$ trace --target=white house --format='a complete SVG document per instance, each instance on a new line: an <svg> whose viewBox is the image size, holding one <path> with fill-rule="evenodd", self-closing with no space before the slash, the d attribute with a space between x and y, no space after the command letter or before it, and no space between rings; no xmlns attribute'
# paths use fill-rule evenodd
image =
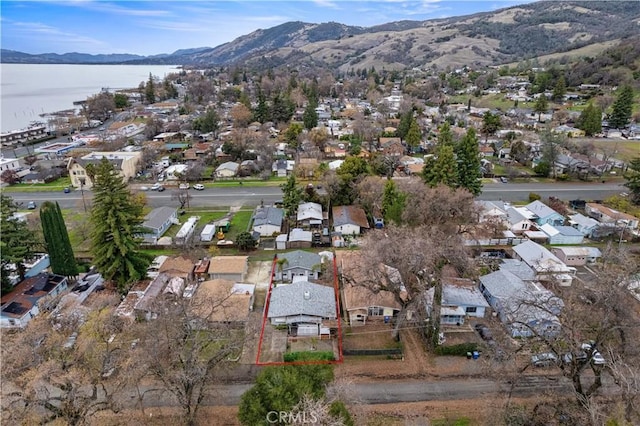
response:
<svg viewBox="0 0 640 426"><path fill-rule="evenodd" d="M255 210L253 216L253 231L258 233L262 236L271 236L282 232L282 226L284 215L283 209L270 206L258 206Z"/></svg>
<svg viewBox="0 0 640 426"><path fill-rule="evenodd" d="M486 310L489 305L478 288L471 282L458 285L455 283L443 283L442 290L440 320L440 324L459 325L464 324L466 317L484 318ZM435 288L433 287L425 293L427 314L430 318L433 311L433 301Z"/></svg>
<svg viewBox="0 0 640 426"><path fill-rule="evenodd" d="M236 176L238 172L240 165L235 162L230 161L221 164L216 168L215 173L216 178L227 178Z"/></svg>
<svg viewBox="0 0 640 426"><path fill-rule="evenodd" d="M576 229L570 226L554 226L549 224L540 225L540 230L548 236L549 244L555 245L566 244L582 244L584 237L582 233Z"/></svg>
<svg viewBox="0 0 640 426"><path fill-rule="evenodd" d="M268 308L267 317L273 325L287 325L290 334L298 336L313 336L330 335L330 325L337 317L335 291L333 287L316 284L305 281L299 281L291 284L279 285L272 289Z"/></svg>
<svg viewBox="0 0 640 426"><path fill-rule="evenodd" d="M316 253L300 250L289 252L278 255L278 261L279 265L276 271L276 280L288 281L292 281L294 277L304 277L308 280L317 280L319 276L322 260L321 256Z"/></svg>
<svg viewBox="0 0 640 426"><path fill-rule="evenodd" d="M369 229L370 227L367 219L366 214L362 208L355 206L337 206L332 209L333 217L333 226L335 231L343 234L344 235L359 235L362 229Z"/></svg>
<svg viewBox="0 0 640 426"><path fill-rule="evenodd" d="M68 284L67 278L59 275L45 273L41 273L32 277L26 278L21 282L8 294L2 297L1 302L0 327L5 328L24 328L30 320L39 314L41 306L41 300L47 296L56 296L67 290ZM50 306L47 308L52 308L56 306Z"/></svg>
<svg viewBox="0 0 640 426"><path fill-rule="evenodd" d="M189 166L185 164L173 164L167 168L164 172L167 180L178 180L182 178L185 174Z"/></svg>
<svg viewBox="0 0 640 426"><path fill-rule="evenodd" d="M523 261L536 272L536 279L543 281L553 280L562 286L570 286L576 273L576 269L568 266L546 248L532 241L526 241L513 247L514 256Z"/></svg>
<svg viewBox="0 0 640 426"><path fill-rule="evenodd" d="M309 202L305 203L301 203L298 207L297 213L297 217L298 225L301 226L312 227L310 226L318 227L322 225L324 216L321 204L318 203Z"/></svg>
<svg viewBox="0 0 640 426"><path fill-rule="evenodd" d="M590 217L585 216L579 213L569 216L569 221L570 225L576 229L586 237L588 238L592 238L594 233L600 225L598 221Z"/></svg>
<svg viewBox="0 0 640 426"><path fill-rule="evenodd" d="M532 281L525 282L511 272L502 269L480 277L480 290L490 305L507 328L511 337L530 337L535 335L552 336L558 333L561 327L558 317L564 305L563 301L540 284Z"/></svg>

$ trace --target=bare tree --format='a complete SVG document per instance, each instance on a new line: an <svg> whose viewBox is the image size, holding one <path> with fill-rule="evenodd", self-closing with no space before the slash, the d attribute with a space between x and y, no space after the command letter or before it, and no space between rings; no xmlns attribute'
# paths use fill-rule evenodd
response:
<svg viewBox="0 0 640 426"><path fill-rule="evenodd" d="M215 373L228 368L232 365L231 359L240 353L242 346L242 330L226 324L214 322L217 313L225 308L229 296L217 298L186 298L179 295L163 295L158 297L152 308L157 318L149 322L140 324L137 330L139 341L136 353L146 365L147 376L155 380L162 389L175 397L183 412L184 424L196 425L198 412L205 399L211 395L210 385L215 378Z"/></svg>

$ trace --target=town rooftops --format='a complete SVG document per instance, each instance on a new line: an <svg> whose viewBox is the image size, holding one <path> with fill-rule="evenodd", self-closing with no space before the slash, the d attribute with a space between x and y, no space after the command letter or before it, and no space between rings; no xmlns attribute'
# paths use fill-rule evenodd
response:
<svg viewBox="0 0 640 426"><path fill-rule="evenodd" d="M544 218L556 214L560 214L545 204L538 200L535 200L524 207L533 213L540 218Z"/></svg>
<svg viewBox="0 0 640 426"><path fill-rule="evenodd" d="M159 271L161 273L166 273L173 277L178 276L185 278L190 276L193 272L195 264L190 260L181 256L169 258L160 266Z"/></svg>
<svg viewBox="0 0 640 426"><path fill-rule="evenodd" d="M300 221L308 220L309 219L322 221L323 218L322 207L319 203L306 202L308 203L301 203L298 207L297 216L297 220Z"/></svg>
<svg viewBox="0 0 640 426"><path fill-rule="evenodd" d="M41 273L32 277L26 278L16 286L13 291L3 296L0 303L2 307L2 315L5 316L17 318L21 317L35 305L37 301L47 295L67 279L63 276L45 273Z"/></svg>

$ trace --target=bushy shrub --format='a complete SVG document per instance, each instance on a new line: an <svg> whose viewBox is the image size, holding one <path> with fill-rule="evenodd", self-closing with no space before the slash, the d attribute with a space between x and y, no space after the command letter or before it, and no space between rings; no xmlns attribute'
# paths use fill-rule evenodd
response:
<svg viewBox="0 0 640 426"><path fill-rule="evenodd" d="M335 360L333 352L329 351L316 351L312 352L292 352L284 354L284 362L307 361L331 361Z"/></svg>
<svg viewBox="0 0 640 426"><path fill-rule="evenodd" d="M478 351L478 345L474 343L463 343L455 345L447 346L438 346L435 350L435 354L439 355L466 356L468 352Z"/></svg>

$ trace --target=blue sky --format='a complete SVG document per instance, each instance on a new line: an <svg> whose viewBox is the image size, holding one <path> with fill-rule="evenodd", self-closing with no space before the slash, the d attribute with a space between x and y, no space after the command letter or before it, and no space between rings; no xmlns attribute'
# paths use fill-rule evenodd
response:
<svg viewBox="0 0 640 426"><path fill-rule="evenodd" d="M34 54L51 52L58 53L72 52L93 53L131 53L143 55L170 53L178 49L207 46L214 47L261 28L265 29L290 21L300 21L312 23L333 22L367 27L397 20L424 20L463 15L513 6L531 0L457 1L424 0L420 1L386 0L382 1L349 0L245 1L104 1L100 0L32 1L3 0L0 4L1 48Z"/></svg>

